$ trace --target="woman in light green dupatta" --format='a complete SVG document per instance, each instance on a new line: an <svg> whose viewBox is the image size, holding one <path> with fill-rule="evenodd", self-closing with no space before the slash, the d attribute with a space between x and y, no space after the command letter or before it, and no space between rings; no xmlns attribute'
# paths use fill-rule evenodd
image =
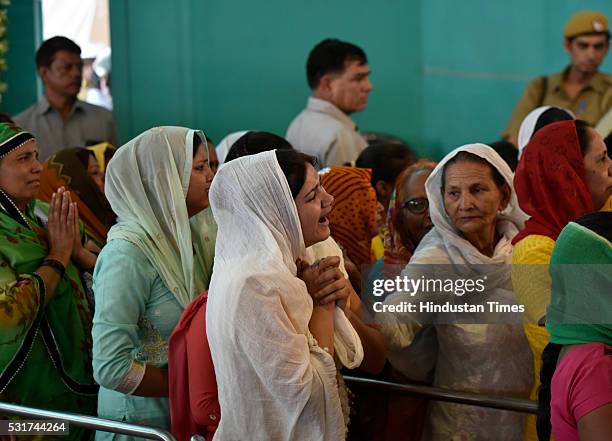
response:
<svg viewBox="0 0 612 441"><path fill-rule="evenodd" d="M91 310L81 280L80 269L92 268L96 257L82 247L76 204L71 201L70 194L62 189L52 194L50 206L35 199L39 193L41 166L37 159L37 147L33 135L11 124L0 123L0 401L38 408L84 414L94 415L98 388L93 381L91 367ZM91 432L72 426L69 435L56 437L63 440L79 440L91 437Z"/></svg>
<svg viewBox="0 0 612 441"><path fill-rule="evenodd" d="M551 302L548 307L546 327L550 334L550 341L542 355L541 387L538 398L539 403L537 427L540 440L548 439L552 430L556 440L608 440L612 431L612 212L595 212L569 223L558 237L551 259L550 272L552 281Z"/></svg>
<svg viewBox="0 0 612 441"><path fill-rule="evenodd" d="M210 166L214 152L209 150L204 133L180 127L157 127L149 130L118 149L107 170L105 192L113 210L117 215L117 224L109 231L107 244L101 253L94 274L94 288L96 303L93 331L93 357L94 377L101 386L98 403L98 416L120 421L125 421L170 429L167 372L167 341L186 306L199 294L207 288L211 272L216 228L211 216L205 210L208 205L208 191L214 174ZM95 439L128 439L99 431Z"/></svg>

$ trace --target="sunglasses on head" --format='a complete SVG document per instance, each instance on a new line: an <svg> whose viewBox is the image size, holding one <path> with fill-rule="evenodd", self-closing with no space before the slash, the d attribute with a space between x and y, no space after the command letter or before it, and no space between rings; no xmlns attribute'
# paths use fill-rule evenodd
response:
<svg viewBox="0 0 612 441"><path fill-rule="evenodd" d="M422 214L428 209L429 205L427 198L415 198L406 201L399 205L399 209L406 209L414 214Z"/></svg>

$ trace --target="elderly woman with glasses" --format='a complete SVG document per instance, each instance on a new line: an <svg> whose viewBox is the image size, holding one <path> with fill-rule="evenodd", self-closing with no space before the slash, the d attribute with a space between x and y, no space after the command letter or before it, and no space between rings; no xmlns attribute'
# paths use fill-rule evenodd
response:
<svg viewBox="0 0 612 441"><path fill-rule="evenodd" d="M408 167L399 175L396 181L395 200L391 201L387 222L387 228L384 233L384 242L385 248L384 263L389 264L407 264L423 236L431 229L433 225L429 215L428 204L425 188L425 182L437 164L427 159L422 159Z"/></svg>
<svg viewBox="0 0 612 441"><path fill-rule="evenodd" d="M426 159L422 159L402 170L395 182L395 189L390 201L386 225L383 229L384 251L384 258L377 261L368 275L368 281L383 277L392 279L396 277L408 262L421 240L433 226L429 213L429 206L424 183L436 166L436 162ZM382 397L371 396L367 390L361 390L354 386L355 393L361 397L357 402L359 415L375 415L375 427L385 427L383 433L378 435L384 440L401 439L408 441L416 441L420 439L423 431L427 412L427 400L390 393ZM432 372L437 353L435 342L435 328L428 326L422 329L408 348L387 351L387 348L380 348L389 361L392 368L384 372L383 378L398 382L431 382ZM365 425L359 429L366 431L371 429Z"/></svg>

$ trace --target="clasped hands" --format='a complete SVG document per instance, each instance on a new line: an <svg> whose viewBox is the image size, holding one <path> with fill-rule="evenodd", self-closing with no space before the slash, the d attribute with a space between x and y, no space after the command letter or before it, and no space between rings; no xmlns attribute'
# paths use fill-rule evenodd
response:
<svg viewBox="0 0 612 441"><path fill-rule="evenodd" d="M315 305L325 306L335 304L344 310L346 306L350 293L350 287L349 282L339 268L340 260L339 256L330 256L319 260L311 265L300 259L296 260L297 270L297 276L305 283L309 293L312 298Z"/></svg>
<svg viewBox="0 0 612 441"><path fill-rule="evenodd" d="M53 193L50 204L47 227L49 239L50 257L57 257L63 264L67 264L68 259L72 258L78 265L83 266L90 253L82 244L81 237L77 204L71 200L70 193L62 187Z"/></svg>

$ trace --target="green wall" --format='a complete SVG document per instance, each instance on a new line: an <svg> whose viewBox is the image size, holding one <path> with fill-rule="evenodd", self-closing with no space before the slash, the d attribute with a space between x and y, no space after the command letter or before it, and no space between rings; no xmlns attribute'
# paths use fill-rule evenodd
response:
<svg viewBox="0 0 612 441"><path fill-rule="evenodd" d="M259 129L284 134L291 119L302 109L309 93L305 78L305 58L314 44L325 37L336 37L357 43L368 52L374 87L367 110L354 116L361 130L386 132L406 138L423 154L436 157L461 144L478 141L489 142L497 139L529 78L561 70L568 61L562 47L561 31L567 18L578 9L599 9L612 18L611 0L516 0L510 4L499 0L470 0L463 2L444 0L380 0L376 2L357 0L306 0L253 2L244 0L110 0L111 33L113 50L113 94L121 141L127 140L153 125L174 124L204 128L216 141L229 132L244 129ZM35 11L39 0L14 0L9 10L10 30L9 71L4 74L10 88L2 103L1 109L15 114L35 100L36 88L33 54L36 46ZM612 54L603 64L603 71L612 72Z"/></svg>
<svg viewBox="0 0 612 441"><path fill-rule="evenodd" d="M338 37L361 44L370 56L375 90L368 109L356 119L363 129L375 128L412 138L419 137L420 118L406 118L406 109L420 106L420 73L419 9L401 1L383 0L368 6L349 0L331 2L320 0L291 2L272 0L265 2L208 1L182 0L169 9L167 3L159 0L111 0L111 24L113 55L113 88L121 136L124 140L155 124L183 124L201 127L217 140L229 132L245 128L266 130L284 134L290 121L303 107L309 92L305 78L305 60L313 44L326 37Z"/></svg>
<svg viewBox="0 0 612 441"><path fill-rule="evenodd" d="M13 115L23 110L37 100L37 79L34 55L40 41L41 30L38 21L40 14L40 4L38 0L13 0L7 10L9 19L8 32L9 49L7 56L8 70L1 73L0 78L8 84L8 92L3 95L0 104L0 111Z"/></svg>
<svg viewBox="0 0 612 441"><path fill-rule="evenodd" d="M456 2L445 0L422 1L422 41L424 113L423 137L427 150L442 153L462 144L473 142L493 142L499 138L516 103L529 79L562 70L569 61L563 49L562 30L567 20L574 12L584 9L601 10L612 20L612 0L581 1L569 0L516 0L511 3L487 0L470 0L466 2ZM609 54L602 67L604 72L612 72L612 54Z"/></svg>

